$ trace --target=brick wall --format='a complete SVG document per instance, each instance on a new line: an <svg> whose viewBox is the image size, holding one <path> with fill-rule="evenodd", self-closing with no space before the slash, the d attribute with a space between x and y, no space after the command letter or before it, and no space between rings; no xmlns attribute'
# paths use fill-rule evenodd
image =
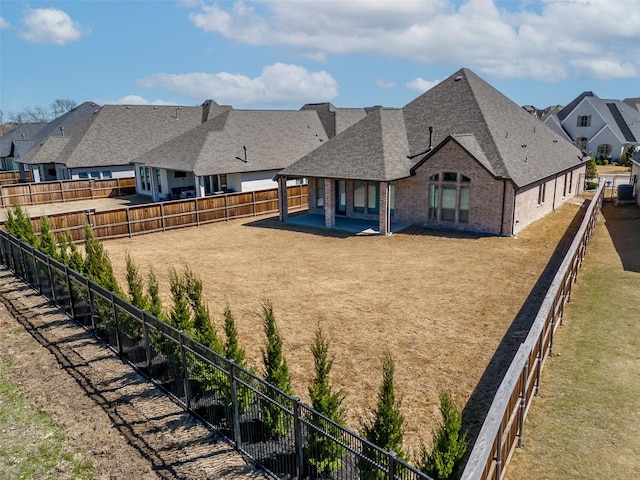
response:
<svg viewBox="0 0 640 480"><path fill-rule="evenodd" d="M510 235L509 229L513 200L513 188L512 183L494 179L480 164L455 142L450 142L440 148L436 153L417 169L415 176L395 182L396 187L394 220L401 222L489 233ZM461 173L471 179L470 188L469 223L428 220L428 193L429 177L445 171ZM503 220L503 200L505 207L505 215Z"/></svg>

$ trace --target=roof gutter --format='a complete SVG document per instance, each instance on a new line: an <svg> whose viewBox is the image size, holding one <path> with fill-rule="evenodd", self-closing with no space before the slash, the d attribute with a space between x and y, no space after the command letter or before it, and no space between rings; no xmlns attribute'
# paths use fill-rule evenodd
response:
<svg viewBox="0 0 640 480"><path fill-rule="evenodd" d="M407 158L411 160L424 154L429 153L432 149L433 125L428 127L429 131L429 142L428 147L426 150L416 154L407 156Z"/></svg>

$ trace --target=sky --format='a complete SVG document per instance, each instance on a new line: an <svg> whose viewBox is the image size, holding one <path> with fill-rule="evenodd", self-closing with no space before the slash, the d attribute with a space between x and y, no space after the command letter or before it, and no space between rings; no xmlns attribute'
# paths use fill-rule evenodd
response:
<svg viewBox="0 0 640 480"><path fill-rule="evenodd" d="M48 107L57 99L117 104L198 105L207 99L245 109L298 109L306 103L332 102L336 107L401 107L462 67L469 68L519 105L565 105L587 89L602 98L640 97L640 0L265 0L261 1L207 0L0 0L0 109L5 115L29 108Z"/></svg>

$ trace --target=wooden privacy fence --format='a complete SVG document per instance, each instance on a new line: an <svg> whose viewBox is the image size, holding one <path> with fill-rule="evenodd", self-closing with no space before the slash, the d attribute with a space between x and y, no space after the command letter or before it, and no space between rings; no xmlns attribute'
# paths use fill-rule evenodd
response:
<svg viewBox="0 0 640 480"><path fill-rule="evenodd" d="M11 185L16 184L21 182L21 177L19 171L0 171L0 185ZM30 171L25 172L26 181L30 181Z"/></svg>
<svg viewBox="0 0 640 480"><path fill-rule="evenodd" d="M201 420L224 437L236 448L277 479L388 480L433 480L397 457L394 452L385 451L286 393L157 318L141 310L82 275L4 231L0 231L0 259L9 269L61 309L178 402L188 412Z"/></svg>
<svg viewBox="0 0 640 480"><path fill-rule="evenodd" d="M86 180L70 180L4 185L0 185L0 206L4 208L17 204L21 206L95 199L136 194L135 178L116 178L118 179Z"/></svg>
<svg viewBox="0 0 640 480"><path fill-rule="evenodd" d="M96 237L102 239L113 239L200 225L234 219L278 212L278 189L269 190L226 194L200 198L196 198L138 205L100 212L92 210L62 213L48 216L54 233L69 232L75 242L84 242L84 225L89 223ZM289 212L307 207L307 185L297 185L288 187L288 200ZM40 218L35 216L32 220L36 232L40 232Z"/></svg>
<svg viewBox="0 0 640 480"><path fill-rule="evenodd" d="M527 337L518 350L497 392L468 460L462 476L462 480L500 480L504 478L510 460L516 446L522 447L524 423L533 399L538 393L540 385L540 375L546 359L552 354L554 334L562 323L565 303L569 301L572 287L575 281L602 206L605 185L603 181L598 188L581 225L546 295Z"/></svg>

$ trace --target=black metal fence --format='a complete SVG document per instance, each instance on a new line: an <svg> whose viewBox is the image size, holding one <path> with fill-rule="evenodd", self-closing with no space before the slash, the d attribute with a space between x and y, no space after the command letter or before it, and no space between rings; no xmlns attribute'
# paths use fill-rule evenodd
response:
<svg viewBox="0 0 640 480"><path fill-rule="evenodd" d="M221 434L239 450L274 477L283 479L406 480L430 479L431 478L397 458L394 453L382 450L361 437L330 420L311 408L267 383L251 372L238 366L160 320L139 309L65 265L47 256L0 229L0 251L2 262L18 276L65 311L70 317L90 331L140 372L168 393L188 411Z"/></svg>

